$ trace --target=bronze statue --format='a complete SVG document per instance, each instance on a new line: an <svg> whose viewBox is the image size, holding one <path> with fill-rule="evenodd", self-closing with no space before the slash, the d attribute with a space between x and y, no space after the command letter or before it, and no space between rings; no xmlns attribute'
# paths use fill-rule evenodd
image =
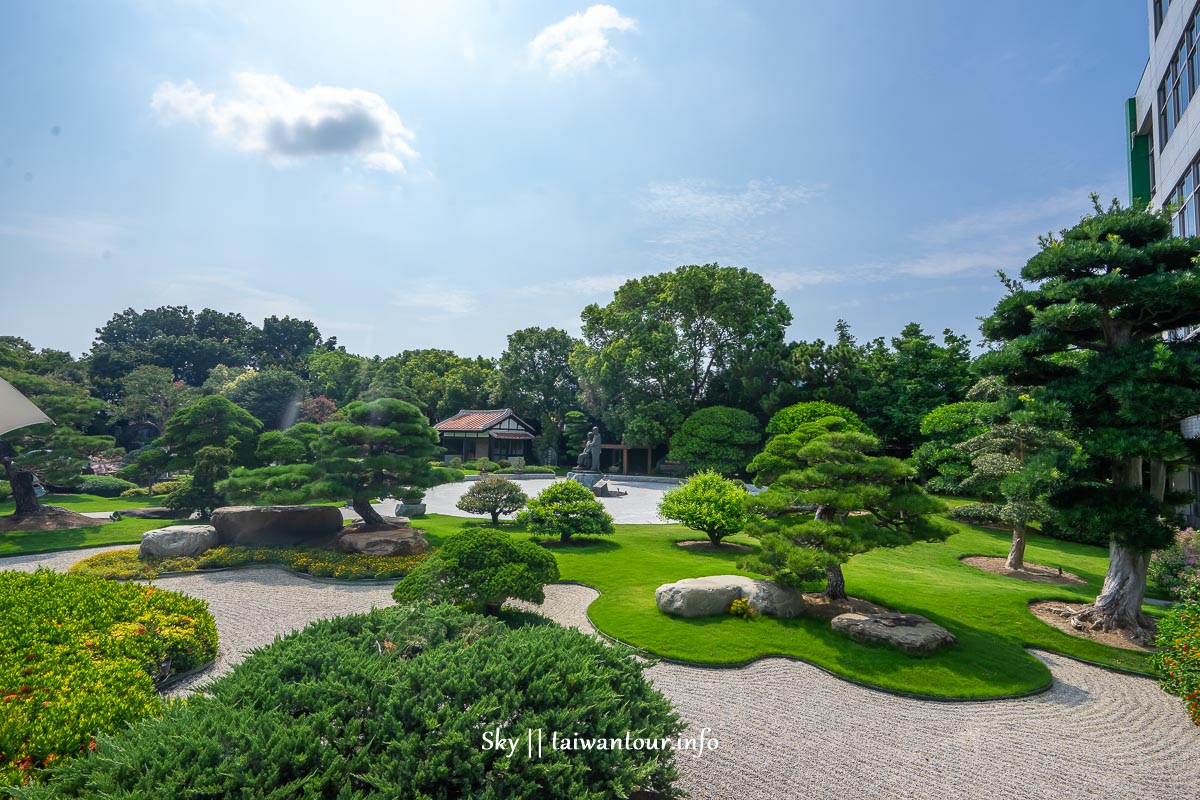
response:
<svg viewBox="0 0 1200 800"><path fill-rule="evenodd" d="M598 427L593 427L577 460L576 468L580 470L593 471L599 471L599 467L602 444L602 438Z"/></svg>

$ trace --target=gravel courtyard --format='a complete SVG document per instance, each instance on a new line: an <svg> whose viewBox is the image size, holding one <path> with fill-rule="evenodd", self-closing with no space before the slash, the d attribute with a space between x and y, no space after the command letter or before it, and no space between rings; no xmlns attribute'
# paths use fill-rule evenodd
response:
<svg viewBox="0 0 1200 800"><path fill-rule="evenodd" d="M1047 653L1036 653L1053 670L1055 684L1048 692L1026 699L972 703L927 702L896 697L847 683L804 663L771 657L739 669L706 669L659 663L647 670L655 685L675 703L693 738L705 727L720 746L698 758L680 754L681 785L693 798L717 800L904 798L983 800L1106 798L1193 800L1200 795L1200 730L1190 723L1178 699L1166 695L1150 680L1124 676ZM327 584L300 578L274 566L160 579L157 585L208 600L222 639L216 669L177 689L184 692L229 669L250 651L313 620L392 604L389 585ZM592 632L585 609L597 595L593 590L573 585L551 585L541 612L559 622ZM39 564L63 571L75 561L109 548L0 559L0 569L34 570Z"/></svg>

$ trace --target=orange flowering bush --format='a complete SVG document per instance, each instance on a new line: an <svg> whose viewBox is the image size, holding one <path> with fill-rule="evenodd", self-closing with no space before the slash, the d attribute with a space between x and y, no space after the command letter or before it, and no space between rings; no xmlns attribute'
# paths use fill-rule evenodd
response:
<svg viewBox="0 0 1200 800"><path fill-rule="evenodd" d="M41 570L34 573L0 571L0 786L24 783L37 778L42 768L87 750L96 733L116 732L132 722L161 712L162 704L155 687L156 676L191 670L216 656L218 631L204 601L136 584L122 585L102 580Z"/></svg>
<svg viewBox="0 0 1200 800"><path fill-rule="evenodd" d="M1193 600L1179 604L1165 617L1158 622L1157 650L1152 660L1162 676L1162 685L1165 690L1182 698L1194 722L1200 726L1200 597Z"/></svg>

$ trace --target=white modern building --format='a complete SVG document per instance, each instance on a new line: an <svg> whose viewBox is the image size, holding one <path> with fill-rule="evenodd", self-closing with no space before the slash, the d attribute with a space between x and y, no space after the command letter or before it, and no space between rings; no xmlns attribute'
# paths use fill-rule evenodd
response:
<svg viewBox="0 0 1200 800"><path fill-rule="evenodd" d="M1126 121L1128 134L1127 153L1130 202L1147 201L1153 207L1178 205L1174 218L1177 236L1200 236L1200 0L1146 0L1150 55L1135 96L1126 102ZM1182 509L1190 525L1200 524L1200 472L1188 469L1174 476L1173 485L1178 489L1190 489L1198 501ZM1192 417L1184 421L1181 432L1190 439L1200 436L1200 417ZM1177 336L1200 336L1197 330L1173 332Z"/></svg>

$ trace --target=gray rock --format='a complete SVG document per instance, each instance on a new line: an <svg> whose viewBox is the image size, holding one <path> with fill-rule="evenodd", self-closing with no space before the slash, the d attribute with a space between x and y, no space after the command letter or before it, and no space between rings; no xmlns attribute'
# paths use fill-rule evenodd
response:
<svg viewBox="0 0 1200 800"><path fill-rule="evenodd" d="M870 615L854 613L842 614L831 621L832 629L860 642L889 644L909 653L918 654L931 652L955 643L956 639L948 630L919 615L892 612Z"/></svg>
<svg viewBox="0 0 1200 800"><path fill-rule="evenodd" d="M575 481L581 484L587 488L591 489L604 478L603 473L596 471L572 471L567 474L566 479Z"/></svg>
<svg viewBox="0 0 1200 800"><path fill-rule="evenodd" d="M798 616L803 613L805 604L801 593L770 581L734 575L723 575L686 579L658 587L655 594L656 606L665 613L683 617L697 617L728 613L730 606L735 599L744 598L755 612L768 616L786 618Z"/></svg>
<svg viewBox="0 0 1200 800"><path fill-rule="evenodd" d="M218 544L218 535L212 525L180 525L151 530L144 533L139 548L139 559L153 558L193 557Z"/></svg>
<svg viewBox="0 0 1200 800"><path fill-rule="evenodd" d="M117 511L113 512L112 517L115 521L124 518L151 519L161 519L170 520L186 518L188 513L163 507L143 507Z"/></svg>
<svg viewBox="0 0 1200 800"><path fill-rule="evenodd" d="M338 538L336 545L337 549L346 553L355 553L382 556L405 556L423 553L430 549L430 545L421 535L421 531L411 528L399 528L397 529L346 533Z"/></svg>
<svg viewBox="0 0 1200 800"><path fill-rule="evenodd" d="M330 506L269 506L259 507L235 506L216 509L211 516L211 523L216 530L222 544L257 546L293 546L326 542L342 530L343 518L338 508Z"/></svg>
<svg viewBox="0 0 1200 800"><path fill-rule="evenodd" d="M425 516L427 507L425 503L405 504L407 503L398 503L395 507L394 514L398 517L402 517Z"/></svg>

